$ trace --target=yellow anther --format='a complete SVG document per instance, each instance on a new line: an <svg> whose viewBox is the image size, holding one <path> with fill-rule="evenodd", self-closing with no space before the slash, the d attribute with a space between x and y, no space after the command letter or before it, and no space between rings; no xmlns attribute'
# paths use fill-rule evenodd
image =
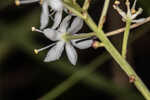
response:
<svg viewBox="0 0 150 100"><path fill-rule="evenodd" d="M40 0L40 4L42 5L43 4L43 0Z"/></svg>
<svg viewBox="0 0 150 100"><path fill-rule="evenodd" d="M34 27L31 28L33 32L34 31L37 29Z"/></svg>
<svg viewBox="0 0 150 100"><path fill-rule="evenodd" d="M136 13L136 10L135 9L131 9L131 13L134 14Z"/></svg>
<svg viewBox="0 0 150 100"><path fill-rule="evenodd" d="M120 1L117 0L113 3L116 5L120 5Z"/></svg>
<svg viewBox="0 0 150 100"><path fill-rule="evenodd" d="M39 52L37 49L34 49L34 53L37 55Z"/></svg>
<svg viewBox="0 0 150 100"><path fill-rule="evenodd" d="M16 0L15 3L18 7L20 5L20 1L18 0Z"/></svg>

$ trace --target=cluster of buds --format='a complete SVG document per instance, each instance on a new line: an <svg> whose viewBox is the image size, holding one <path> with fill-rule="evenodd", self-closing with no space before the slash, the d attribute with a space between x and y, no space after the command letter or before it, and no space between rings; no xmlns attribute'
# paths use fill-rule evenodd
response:
<svg viewBox="0 0 150 100"><path fill-rule="evenodd" d="M122 16L122 20L124 21L129 20L131 20L132 23L137 23L142 22L146 19L144 18L137 19L135 18L143 12L143 10L142 8L139 8L137 11L135 8L137 1L138 0L135 0L132 7L130 9L130 1L128 0L126 0L127 12L127 13L123 11L123 10L119 8L120 3L121 2L117 0L115 1L113 6L115 10L117 10L118 13Z"/></svg>

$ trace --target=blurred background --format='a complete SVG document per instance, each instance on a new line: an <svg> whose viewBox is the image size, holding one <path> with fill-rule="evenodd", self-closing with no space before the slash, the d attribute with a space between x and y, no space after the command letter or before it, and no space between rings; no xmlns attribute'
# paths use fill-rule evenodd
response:
<svg viewBox="0 0 150 100"><path fill-rule="evenodd" d="M108 100L144 100L143 96L140 94L132 84L129 84L128 78L125 74L119 67L117 63L111 58L104 48L95 49L91 48L84 50L80 50L76 49L78 54L78 59L77 66L72 66L68 60L64 51L60 60L53 62L48 63L44 63L43 60L48 50L43 51L39 55L35 55L33 52L34 49L43 47L50 43L51 43L43 34L31 31L31 26L39 27L40 18L41 10L39 3L35 3L18 6L14 5L14 0L0 0L0 100L36 100L40 98L40 100L47 100L47 99L41 98L55 88L63 82L66 82L70 76L73 76L67 86L69 86L64 92L57 96L56 100L81 100L85 99L90 100L97 100L101 99ZM135 70L142 79L146 85L150 88L149 70L150 42L150 22L130 31L131 33L129 42L127 59L132 66L133 66ZM107 32L123 27L125 24L121 21L121 17L117 13L112 7L114 0L111 0L111 4L109 10L107 20L104 26L104 31ZM93 0L90 7L89 12L94 20L98 22L103 4L104 0ZM138 0L137 6L143 8L144 10L143 14L138 17L146 17L150 16L150 0ZM116 36L113 36L110 38L118 50L120 50L122 39L122 33ZM90 32L90 30L85 24L83 28L80 32ZM124 0L121 0L121 8L125 10ZM82 0L80 3L82 4Z"/></svg>

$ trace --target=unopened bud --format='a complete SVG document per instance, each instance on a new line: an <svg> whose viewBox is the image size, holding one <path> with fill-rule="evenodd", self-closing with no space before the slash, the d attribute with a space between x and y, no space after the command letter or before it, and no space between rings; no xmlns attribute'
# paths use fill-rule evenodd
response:
<svg viewBox="0 0 150 100"><path fill-rule="evenodd" d="M100 47L103 47L104 45L104 44L97 41L94 41L92 45L92 47L96 49Z"/></svg>

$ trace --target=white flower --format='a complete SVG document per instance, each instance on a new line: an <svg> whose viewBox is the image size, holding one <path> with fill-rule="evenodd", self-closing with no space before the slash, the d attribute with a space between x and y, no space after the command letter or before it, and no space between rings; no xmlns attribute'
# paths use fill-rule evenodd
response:
<svg viewBox="0 0 150 100"><path fill-rule="evenodd" d="M41 49L37 49L36 48L35 53L37 53L50 47L53 46L48 52L46 58L45 56L44 62L49 62L57 60L61 57L62 53L64 50L65 47L66 53L68 58L71 63L71 64L76 65L77 59L77 55L76 51L73 46L74 46L80 49L86 49L90 47L91 47L91 46L93 42L93 40L89 39L78 39L70 40L65 37L68 35L72 35L70 36L79 35L74 33L76 33L82 28L83 24L83 20L78 17L75 17L75 18L71 24L70 28L69 26L68 28L71 17L71 15L70 15L66 17L65 17L61 24L60 25L58 29L59 30L55 30L50 28L45 29L42 31L41 31L37 29L33 28L33 31L37 31L43 33L46 37L52 41L56 41L55 43L45 47Z"/></svg>
<svg viewBox="0 0 150 100"><path fill-rule="evenodd" d="M62 17L62 13L64 9L64 7L62 1L63 0L19 0L21 1L17 0L16 1L16 5L31 3L36 2L40 2L42 5L42 10L40 22L41 26L40 24L40 29L44 29L48 24L49 20L49 15L50 17L54 14L55 14L54 21L54 25L53 23L52 29L54 29L60 24ZM50 6L52 10L53 11L51 15L49 9L49 8Z"/></svg>
<svg viewBox="0 0 150 100"><path fill-rule="evenodd" d="M127 0L126 1L127 9L127 13L121 10L119 7L120 2L117 0L116 0L114 6L113 4L114 9L116 9L118 13L122 16L124 22L125 21L126 21L127 18L131 18L130 19L132 23L137 23L142 22L146 19L145 18L141 18L136 20L135 18L143 12L143 9L141 8L139 8L136 12L135 8L137 0L135 0L133 5L131 9L130 8L130 2Z"/></svg>

